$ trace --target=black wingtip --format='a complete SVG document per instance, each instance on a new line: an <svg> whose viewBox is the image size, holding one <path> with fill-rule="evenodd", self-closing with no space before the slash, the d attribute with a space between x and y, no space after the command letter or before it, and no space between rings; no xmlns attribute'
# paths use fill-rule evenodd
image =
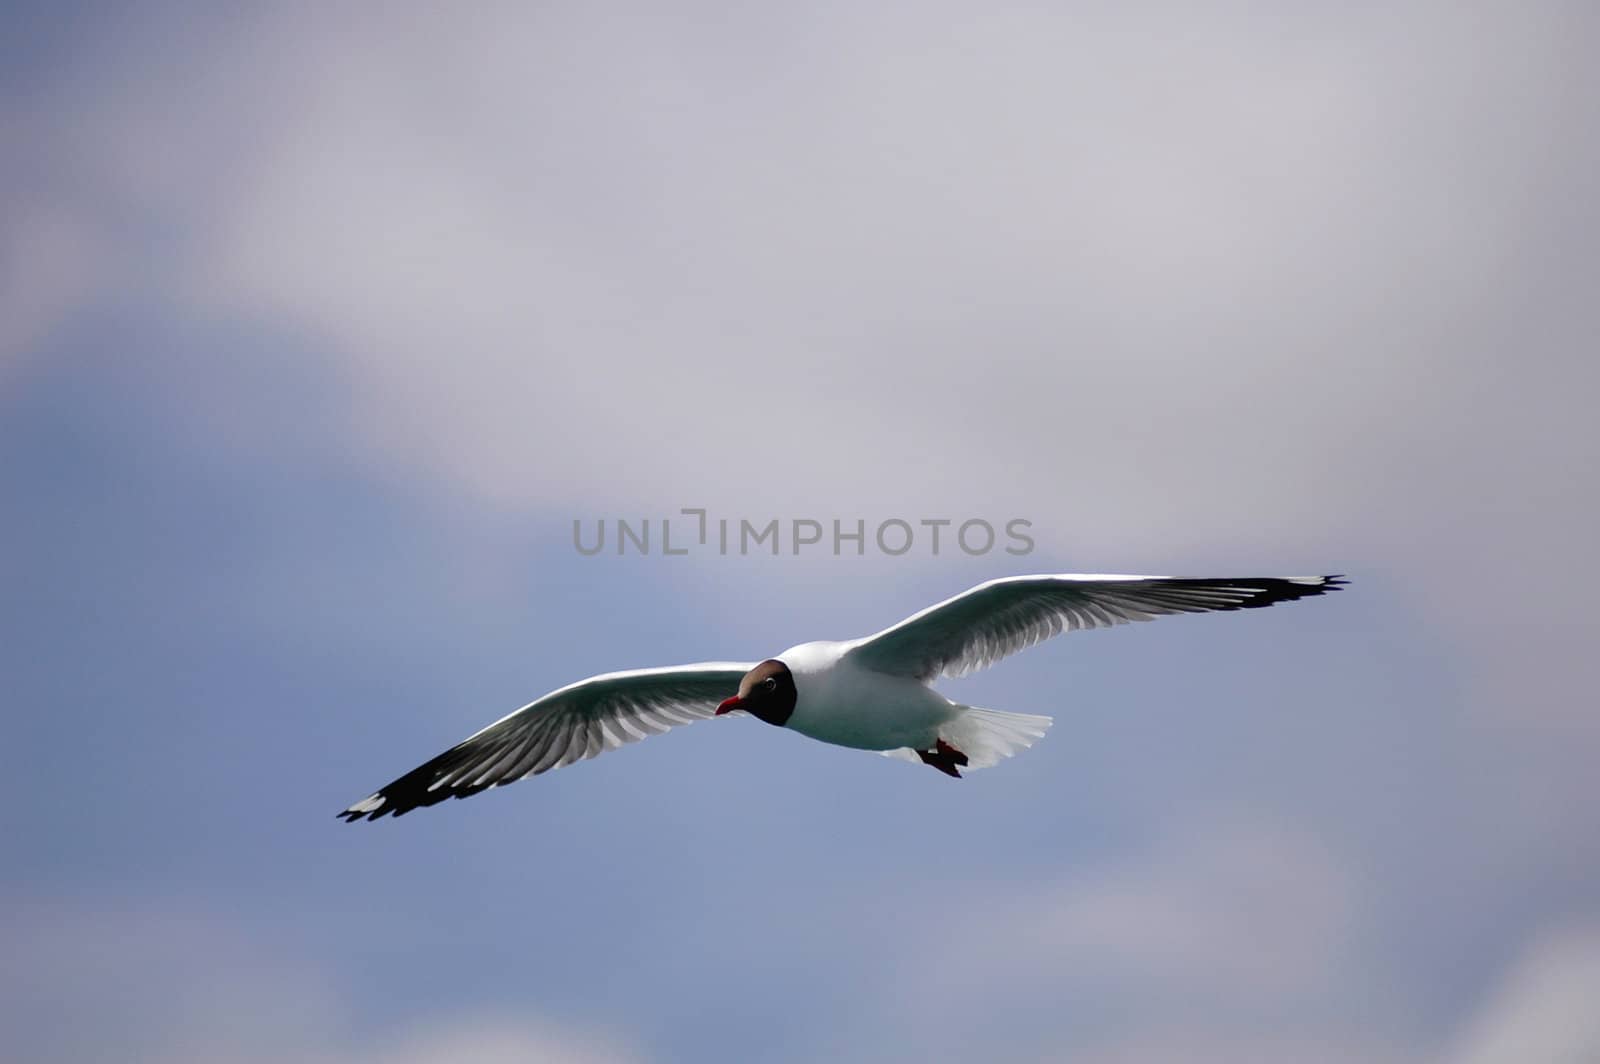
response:
<svg viewBox="0 0 1600 1064"><path fill-rule="evenodd" d="M1265 578L1256 583L1258 593L1238 605L1243 608L1257 608L1319 595L1340 590L1348 584L1348 579L1340 573L1314 577Z"/></svg>
<svg viewBox="0 0 1600 1064"><path fill-rule="evenodd" d="M1341 590L1349 581L1341 573L1321 576L1277 577L1256 577L1232 579L1208 578L1177 578L1162 582L1177 587L1192 587L1198 590L1213 590L1224 589L1247 592L1247 596L1233 603L1207 602L1195 612L1224 611L1261 608Z"/></svg>
<svg viewBox="0 0 1600 1064"><path fill-rule="evenodd" d="M353 823L366 819L375 820L393 811L393 803L384 791L380 791L337 813L336 817L348 823Z"/></svg>
<svg viewBox="0 0 1600 1064"><path fill-rule="evenodd" d="M1312 596L1325 593L1339 591L1345 588L1349 583L1349 579L1342 574L1330 574L1317 578L1320 582L1309 589L1308 594Z"/></svg>

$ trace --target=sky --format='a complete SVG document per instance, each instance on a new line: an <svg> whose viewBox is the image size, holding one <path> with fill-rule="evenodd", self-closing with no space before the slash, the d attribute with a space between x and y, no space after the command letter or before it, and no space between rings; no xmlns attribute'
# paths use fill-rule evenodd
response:
<svg viewBox="0 0 1600 1064"><path fill-rule="evenodd" d="M1600 775L1593 670L1600 252L1598 19L1590 5L889 4L857 5L268 5L241 17L181 4L13 6L0 18L0 671L10 764L0 783L0 1056L21 1061L392 1062L1203 1061L1568 1062L1600 1060ZM963 781L732 718L679 730L535 780L398 819L346 827L333 814L510 709L590 673L697 660L759 660L801 640L861 636L986 578L1029 572L1348 573L1342 594L1270 609L1071 634L941 689L960 701L1057 718L1035 749ZM1028 520L1034 551L753 554L576 552L572 522L682 520L683 507L738 521Z"/></svg>

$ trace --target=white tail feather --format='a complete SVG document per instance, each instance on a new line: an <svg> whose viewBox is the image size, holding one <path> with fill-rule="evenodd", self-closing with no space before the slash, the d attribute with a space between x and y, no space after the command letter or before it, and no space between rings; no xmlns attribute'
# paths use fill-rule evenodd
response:
<svg viewBox="0 0 1600 1064"><path fill-rule="evenodd" d="M940 729L940 737L947 743L967 756L968 762L962 770L990 767L1032 745L1047 732L1054 720L1047 716L1000 711L968 706L959 706L960 712ZM909 748L882 751L883 756L919 763L921 759L915 751Z"/></svg>
<svg viewBox="0 0 1600 1064"><path fill-rule="evenodd" d="M947 743L966 754L969 760L967 769L990 767L1030 746L1044 735L1053 723L1052 717L963 706L961 712L941 730Z"/></svg>

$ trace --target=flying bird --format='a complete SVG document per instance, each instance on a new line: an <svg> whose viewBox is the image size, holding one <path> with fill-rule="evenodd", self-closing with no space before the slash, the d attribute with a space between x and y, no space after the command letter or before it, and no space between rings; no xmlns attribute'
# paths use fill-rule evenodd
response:
<svg viewBox="0 0 1600 1064"><path fill-rule="evenodd" d="M687 723L738 712L824 742L924 764L958 779L962 769L986 768L1032 745L1051 725L1052 717L972 707L950 701L930 686L938 678L962 676L1064 632L1149 620L1162 615L1258 608L1333 591L1345 584L1343 577L1188 578L1122 575L1034 575L993 579L863 639L803 643L761 662L712 662L601 674L558 689L490 725L338 814L349 822L392 815L470 795L564 766Z"/></svg>

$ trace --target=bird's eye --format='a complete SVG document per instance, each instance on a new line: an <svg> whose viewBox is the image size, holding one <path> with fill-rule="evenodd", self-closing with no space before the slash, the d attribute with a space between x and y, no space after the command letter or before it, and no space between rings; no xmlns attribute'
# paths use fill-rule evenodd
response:
<svg viewBox="0 0 1600 1064"><path fill-rule="evenodd" d="M777 685L777 681L775 677L769 677L764 680L762 685L765 690L772 691L776 689Z"/></svg>

